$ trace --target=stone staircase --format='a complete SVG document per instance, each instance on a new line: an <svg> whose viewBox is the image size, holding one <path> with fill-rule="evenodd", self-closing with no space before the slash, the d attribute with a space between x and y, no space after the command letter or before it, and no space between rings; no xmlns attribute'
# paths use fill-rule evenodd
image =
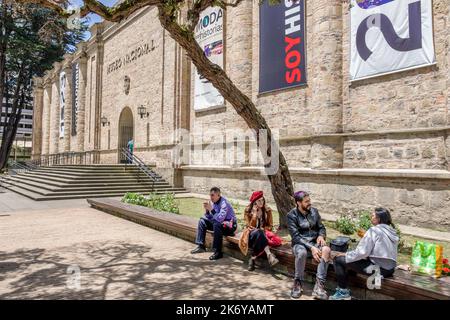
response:
<svg viewBox="0 0 450 320"><path fill-rule="evenodd" d="M177 188L172 186L156 173L156 180L154 181L143 173L137 167L130 165L57 165L48 167L39 167L36 169L18 173L13 175L7 175L2 177L0 183L2 187L30 198L37 201L101 197L114 197L123 196L126 192L146 193L153 192L157 194L168 193L181 193L188 192L183 188Z"/></svg>

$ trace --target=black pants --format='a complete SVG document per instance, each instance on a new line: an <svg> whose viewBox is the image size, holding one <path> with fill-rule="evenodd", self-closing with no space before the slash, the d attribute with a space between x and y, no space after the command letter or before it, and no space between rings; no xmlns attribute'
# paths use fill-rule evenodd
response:
<svg viewBox="0 0 450 320"><path fill-rule="evenodd" d="M346 263L344 255L336 258L333 262L338 284L339 288L347 289L348 285L348 271L350 270L359 274L372 275L364 271L367 267L374 264L368 259L360 260L350 263ZM380 268L380 272L382 276L386 278L392 276L395 270L396 269L388 270Z"/></svg>
<svg viewBox="0 0 450 320"><path fill-rule="evenodd" d="M253 257L261 255L264 251L265 247L268 246L268 240L265 234L265 231L261 229L255 229L250 232L249 237L249 248L252 249L252 255Z"/></svg>
<svg viewBox="0 0 450 320"><path fill-rule="evenodd" d="M197 231L196 244L201 245L205 245L205 241L206 235L207 230L213 230L213 250L217 252L221 252L222 248L223 236L229 236L233 235L236 229L236 225L232 229L226 228L220 223L215 220L209 220L205 218L200 218Z"/></svg>

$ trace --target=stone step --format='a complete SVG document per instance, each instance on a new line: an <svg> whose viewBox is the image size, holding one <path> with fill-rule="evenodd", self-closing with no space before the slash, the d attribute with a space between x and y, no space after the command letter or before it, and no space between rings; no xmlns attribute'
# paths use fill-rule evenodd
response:
<svg viewBox="0 0 450 320"><path fill-rule="evenodd" d="M47 192L41 188L37 187L32 187L28 185L21 183L15 183L10 186L4 186L8 189L14 188L18 188L37 194L41 196L65 196L69 197L76 196L80 196L89 197L93 194L124 194L128 192L144 193L157 192L165 192L170 193L174 191L184 191L184 188L174 188L170 186L164 187L158 187L154 189L146 187L140 187L128 188L116 190L104 189L88 190L82 189L74 191L59 190L56 192L51 191Z"/></svg>
<svg viewBox="0 0 450 320"><path fill-rule="evenodd" d="M7 187L6 189L10 190L16 193L20 194L29 198L36 201L64 200L73 199L85 199L93 197L97 198L112 197L122 197L126 193L106 193L108 194L102 193L93 193L88 196L84 195L59 195L43 196L39 194L17 187ZM155 194L175 193L178 194L188 192L185 190L177 190L169 192L163 191L155 191Z"/></svg>
<svg viewBox="0 0 450 320"><path fill-rule="evenodd" d="M22 179L11 177L9 180L10 184L22 184L34 187L40 188L51 191L60 192L68 191L87 190L126 190L126 189L139 187L152 189L153 188L165 188L170 187L170 184L166 182L145 183L137 182L129 183L125 184L121 183L112 185L105 183L90 184L74 185L52 185L47 182L43 181L37 182L29 180Z"/></svg>
<svg viewBox="0 0 450 320"><path fill-rule="evenodd" d="M138 184L153 185L158 186L169 185L168 182L162 181L155 181L154 183L148 179L144 180L130 179L117 181L117 179L105 180L94 180L87 182L82 181L64 180L66 182L57 182L46 179L31 177L25 177L10 176L7 180L33 184L42 185L42 184L50 186L63 188L80 187L90 187L97 186L95 187L118 186L132 186Z"/></svg>
<svg viewBox="0 0 450 320"><path fill-rule="evenodd" d="M55 175L64 175L77 177L86 176L96 175L100 176L123 175L130 175L145 174L138 170L130 170L108 171L99 171L95 170L93 171L79 172L60 170L31 170L33 171L28 171L26 172L32 174Z"/></svg>
<svg viewBox="0 0 450 320"><path fill-rule="evenodd" d="M150 179L143 173L136 174L128 173L109 173L101 174L97 173L93 174L85 174L81 175L75 174L64 174L49 172L40 172L32 171L30 172L21 173L20 175L33 176L45 177L56 178L67 178L83 180L89 180L107 178L112 178L116 179L123 178L137 178L138 176L141 178L146 178ZM157 175L157 179L161 179L163 178Z"/></svg>
<svg viewBox="0 0 450 320"><path fill-rule="evenodd" d="M147 177L141 177L139 180L135 177L117 177L99 178L91 177L91 179L73 179L68 177L62 178L48 177L35 175L37 176L25 175L23 176L17 175L14 176L19 178L28 180L31 179L42 181L46 181L50 183L52 182L59 183L66 185L66 184L73 185L85 184L98 183L128 183L143 182L152 183L153 180ZM154 183L165 182L164 180L158 180Z"/></svg>
<svg viewBox="0 0 450 320"><path fill-rule="evenodd" d="M12 176L10 176L5 180L10 184L4 187L38 201L45 200L86 198L91 196L102 197L123 196L126 192L148 193L152 192L159 193L186 193L187 191L183 188L176 188L172 186L159 175L156 181L147 176L136 167L128 165L95 165L77 166L66 165L62 166L52 166L42 167Z"/></svg>
<svg viewBox="0 0 450 320"><path fill-rule="evenodd" d="M62 165L46 166L42 166L38 168L46 169L48 168L51 169L79 169L100 170L111 170L127 168L136 168L136 166L132 164L120 164L115 165ZM149 164L151 165L147 164L145 165L150 168L154 168L157 166Z"/></svg>
<svg viewBox="0 0 450 320"><path fill-rule="evenodd" d="M32 171L59 172L68 172L81 173L102 172L135 172L140 171L140 169L136 167L132 166L134 167L129 166L131 167L115 168L65 168L67 167L61 168L63 167L59 168L50 167L35 169Z"/></svg>

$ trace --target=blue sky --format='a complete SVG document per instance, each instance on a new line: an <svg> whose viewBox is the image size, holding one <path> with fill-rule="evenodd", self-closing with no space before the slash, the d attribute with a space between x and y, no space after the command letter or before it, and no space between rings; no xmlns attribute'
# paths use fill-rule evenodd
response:
<svg viewBox="0 0 450 320"><path fill-rule="evenodd" d="M89 14L86 18L87 23L88 21L89 26L102 20L98 15L94 14ZM112 6L119 0L100 0L100 2L108 6ZM81 0L70 0L71 5L76 6L81 6L83 3L83 1ZM88 31L85 38L89 38L90 33Z"/></svg>

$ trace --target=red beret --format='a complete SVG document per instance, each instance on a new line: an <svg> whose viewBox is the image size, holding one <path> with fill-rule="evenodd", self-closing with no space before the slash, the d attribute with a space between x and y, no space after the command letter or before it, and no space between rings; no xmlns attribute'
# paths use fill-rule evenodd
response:
<svg viewBox="0 0 450 320"><path fill-rule="evenodd" d="M256 191L254 192L253 192L250 198L250 202L253 202L263 197L263 191Z"/></svg>

